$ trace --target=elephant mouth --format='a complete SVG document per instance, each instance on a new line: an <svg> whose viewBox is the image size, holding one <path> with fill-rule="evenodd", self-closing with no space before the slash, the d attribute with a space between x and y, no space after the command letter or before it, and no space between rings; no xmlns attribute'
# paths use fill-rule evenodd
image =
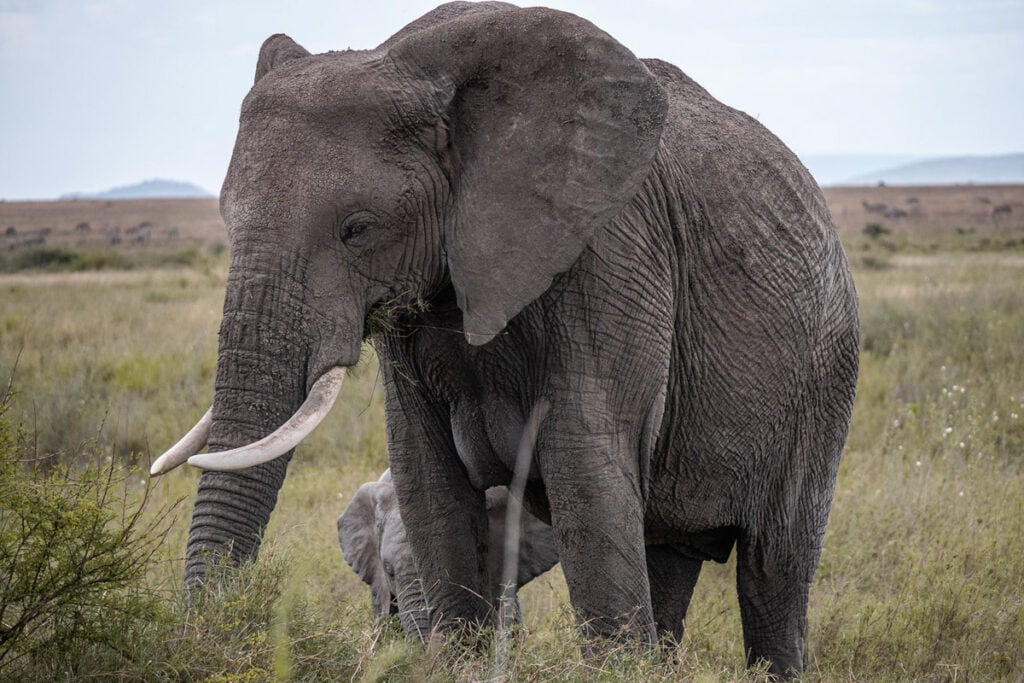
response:
<svg viewBox="0 0 1024 683"><path fill-rule="evenodd" d="M202 454L197 454L207 443L212 423L212 408L208 410L185 436L154 461L149 472L153 476L164 474L186 462L201 469L219 471L233 471L245 469L273 460L294 448L319 425L330 411L340 392L347 368L335 366L328 370L315 381L302 405L287 421L266 437L245 446L229 450Z"/></svg>

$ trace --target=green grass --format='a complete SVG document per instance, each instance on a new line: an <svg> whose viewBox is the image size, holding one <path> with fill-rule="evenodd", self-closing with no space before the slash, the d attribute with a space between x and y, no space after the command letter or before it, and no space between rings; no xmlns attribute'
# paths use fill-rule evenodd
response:
<svg viewBox="0 0 1024 683"><path fill-rule="evenodd" d="M926 255L958 254L962 255L979 254L995 255L1024 254L1024 232L995 232L991 230L958 228L951 230L891 231L877 223L867 223L860 235L851 236L845 240L845 247L850 261L854 268L861 271L884 270L894 266L893 258Z"/></svg>
<svg viewBox="0 0 1024 683"><path fill-rule="evenodd" d="M1024 258L1017 234L952 233L946 234L855 236L848 245L861 298L863 352L857 402L820 570L811 591L808 681L907 681L1020 680L1024 675L1024 364ZM152 510L186 497L165 540L147 566L145 584L160 596L160 609L130 630L135 635L117 656L74 642L64 659L43 661L23 675L46 680L74 661L76 677L134 680L458 680L490 676L489 653L471 654L455 646L429 651L407 644L395 626L373 627L368 591L340 557L334 521L360 483L378 475L385 463L382 399L375 360L369 353L326 422L297 450L258 562L225 582L218 592L191 604L180 593L183 548L197 473L182 469L155 481L150 496ZM18 354L17 395L7 417L27 427L33 452L62 451L65 461L85 463L108 455L129 465L131 492L141 493L149 452L158 453L192 424L210 402L226 261L219 255L212 261L168 269L1 276L0 377L8 377ZM706 565L697 588L682 648L670 656L619 651L603 664L581 659L564 583L557 567L522 591L528 634L511 655L510 680L760 680L745 671L733 563Z"/></svg>

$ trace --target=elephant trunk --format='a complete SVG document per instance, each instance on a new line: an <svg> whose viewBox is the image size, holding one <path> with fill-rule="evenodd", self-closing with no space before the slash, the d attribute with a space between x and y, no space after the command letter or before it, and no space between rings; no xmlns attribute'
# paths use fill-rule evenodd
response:
<svg viewBox="0 0 1024 683"><path fill-rule="evenodd" d="M418 575L402 582L404 587L397 599L399 618L405 635L410 638L417 638L425 643L430 633L430 615L421 581Z"/></svg>
<svg viewBox="0 0 1024 683"><path fill-rule="evenodd" d="M288 285L293 269L281 268L281 256L233 255L220 333L216 385L208 443L210 452L234 449L258 441L287 421L306 398L308 360L310 356L309 335L303 333L306 315L295 285ZM274 460L236 472L204 472L199 482L186 549L185 585L201 584L211 561L227 560L236 565L254 559L292 455L290 450Z"/></svg>
<svg viewBox="0 0 1024 683"><path fill-rule="evenodd" d="M283 481L291 453L242 473L206 471L202 474L195 502L186 550L185 586L194 586L204 581L209 563L225 559L235 566L254 559Z"/></svg>

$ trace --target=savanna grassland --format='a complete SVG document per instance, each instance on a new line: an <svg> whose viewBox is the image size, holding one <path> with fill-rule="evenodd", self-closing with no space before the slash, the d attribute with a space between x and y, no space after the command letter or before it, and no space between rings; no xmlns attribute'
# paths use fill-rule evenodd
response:
<svg viewBox="0 0 1024 683"><path fill-rule="evenodd" d="M210 403L227 258L214 201L0 203L0 380L12 379L0 431L0 592L0 680L460 680L492 677L490 654L443 647L428 652L407 644L394 624L373 626L368 591L340 557L334 521L358 485L386 468L381 388L371 348L327 421L297 450L257 564L229 575L208 593L186 597L180 589L184 543L197 473L186 468L150 482L147 463L189 427ZM852 263L861 299L862 357L857 401L822 561L810 596L808 681L1011 681L1024 679L1024 271L1024 186L949 188L834 188L826 191ZM618 651L605 663L581 660L564 584L558 567L523 589L528 636L511 651L508 680L759 680L745 669L732 563L706 566L698 584L682 647L671 654Z"/></svg>

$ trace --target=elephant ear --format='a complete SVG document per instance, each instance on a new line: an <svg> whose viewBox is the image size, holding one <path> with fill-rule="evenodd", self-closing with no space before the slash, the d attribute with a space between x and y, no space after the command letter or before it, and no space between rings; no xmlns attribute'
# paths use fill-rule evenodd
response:
<svg viewBox="0 0 1024 683"><path fill-rule="evenodd" d="M559 558L552 528L523 509L520 521L520 534L518 560L517 587L522 587L536 577L550 569L558 562ZM490 551L492 555L498 554L503 560L507 510L508 490L504 487L493 487L486 492L491 547ZM496 562L496 576L500 577L501 565Z"/></svg>
<svg viewBox="0 0 1024 683"><path fill-rule="evenodd" d="M438 125L437 147L452 186L454 206L445 219L444 238L450 274L464 318L464 330L470 344L483 345L504 329L508 321L548 288L555 276L571 268L597 230L613 219L636 193L656 155L667 109L667 96L649 70L630 51L590 23L571 14L540 8L466 12L415 31L393 44L388 54L394 61L433 84L442 118Z"/></svg>
<svg viewBox="0 0 1024 683"><path fill-rule="evenodd" d="M521 521L520 552L520 560L517 578L518 584L521 587L536 577L552 568L559 560L558 550L553 531L551 527L524 510Z"/></svg>
<svg viewBox="0 0 1024 683"><path fill-rule="evenodd" d="M284 34L274 34L264 41L259 54L254 80L254 84L258 82L270 71L287 61L294 59L310 56L311 53L299 45L288 36Z"/></svg>
<svg viewBox="0 0 1024 683"><path fill-rule="evenodd" d="M386 616L390 611L392 597L380 554L376 513L376 500L382 489L391 484L379 482L370 482L362 485L357 491L349 505L337 520L338 538L345 560L357 574L371 589L371 598L375 616Z"/></svg>

